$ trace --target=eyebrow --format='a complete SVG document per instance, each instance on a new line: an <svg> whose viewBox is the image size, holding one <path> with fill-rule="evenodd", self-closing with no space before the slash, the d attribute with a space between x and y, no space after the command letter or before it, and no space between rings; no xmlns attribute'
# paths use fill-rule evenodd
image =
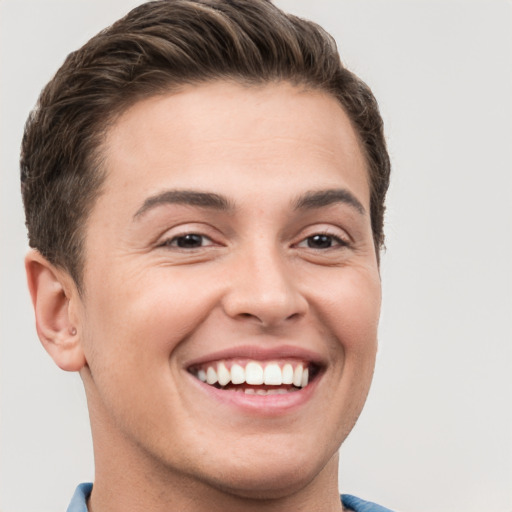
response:
<svg viewBox="0 0 512 512"><path fill-rule="evenodd" d="M164 204L178 204L201 207L201 208L212 209L222 211L228 211L233 209L233 206L227 198L221 195L213 193L188 190L168 190L149 197L148 197L134 215L135 220L151 209Z"/></svg>
<svg viewBox="0 0 512 512"><path fill-rule="evenodd" d="M308 192L300 196L295 200L294 205L295 209L306 210L320 208L337 203L344 203L354 208L360 214L365 215L366 211L361 202L349 191L345 189L326 189L328 190L312 191Z"/></svg>

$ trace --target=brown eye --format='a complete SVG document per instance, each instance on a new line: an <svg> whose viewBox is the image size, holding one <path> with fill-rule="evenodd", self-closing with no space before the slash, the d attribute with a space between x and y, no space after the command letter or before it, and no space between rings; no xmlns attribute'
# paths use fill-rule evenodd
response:
<svg viewBox="0 0 512 512"><path fill-rule="evenodd" d="M339 247L337 248L345 247L349 245L346 241L336 236L324 233L318 233L306 238L298 244L298 247L305 247L318 250L334 248Z"/></svg>
<svg viewBox="0 0 512 512"><path fill-rule="evenodd" d="M318 234L307 238L307 247L315 249L324 249L332 247L333 243L333 237L328 235L322 234Z"/></svg>
<svg viewBox="0 0 512 512"><path fill-rule="evenodd" d="M166 246L176 247L184 249L193 249L200 248L206 246L212 245L212 241L206 236L195 233L190 233L182 235L173 238L165 242Z"/></svg>
<svg viewBox="0 0 512 512"><path fill-rule="evenodd" d="M187 235L179 237L176 240L177 246L183 248L194 248L202 246L203 238L201 235L193 234L187 234Z"/></svg>

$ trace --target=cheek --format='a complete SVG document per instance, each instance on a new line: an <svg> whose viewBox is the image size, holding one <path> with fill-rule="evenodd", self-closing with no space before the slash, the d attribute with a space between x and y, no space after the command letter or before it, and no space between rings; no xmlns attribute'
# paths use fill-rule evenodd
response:
<svg viewBox="0 0 512 512"><path fill-rule="evenodd" d="M342 345L347 357L356 356L361 357L376 350L377 332L380 312L381 296L380 279L377 272L348 272L339 280L332 279L326 286L322 295L322 320L334 335L338 343Z"/></svg>
<svg viewBox="0 0 512 512"><path fill-rule="evenodd" d="M151 364L168 365L170 354L182 340L186 339L211 311L215 304L217 295L215 291L205 286L192 287L190 278L181 276L161 268L159 273L151 270L141 273L140 278L111 278L101 286L95 287L96 293L88 296L86 311L86 356L91 367L96 361L103 366L114 365L134 366L140 369Z"/></svg>
<svg viewBox="0 0 512 512"><path fill-rule="evenodd" d="M151 410L154 423L166 411L160 402L162 396L167 396L169 403L179 403L175 382L179 361L176 357L178 347L194 330L212 306L212 294L190 292L177 285L181 282L164 279L151 280L149 272L145 283L114 285L111 280L103 286L96 288L97 293L88 297L85 313L84 332L84 349L91 377L90 394L97 398L96 406L108 416L113 416L129 429L137 428L137 411ZM116 290L115 294L108 290Z"/></svg>

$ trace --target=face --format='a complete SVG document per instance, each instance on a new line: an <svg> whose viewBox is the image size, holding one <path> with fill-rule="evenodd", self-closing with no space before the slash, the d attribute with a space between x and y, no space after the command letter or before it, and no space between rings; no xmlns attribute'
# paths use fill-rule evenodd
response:
<svg viewBox="0 0 512 512"><path fill-rule="evenodd" d="M350 122L336 100L324 93L303 90L284 83L249 88L225 82L189 87L178 93L141 101L124 113L110 130L104 149L107 179L87 223L83 298L76 310L79 333L88 365L83 370L97 451L111 458L122 452L129 467L143 464L156 471L178 474L236 494L276 495L314 480L324 467L335 464L337 449L355 423L367 395L374 366L380 299L380 281L369 216L369 191L365 160Z"/></svg>

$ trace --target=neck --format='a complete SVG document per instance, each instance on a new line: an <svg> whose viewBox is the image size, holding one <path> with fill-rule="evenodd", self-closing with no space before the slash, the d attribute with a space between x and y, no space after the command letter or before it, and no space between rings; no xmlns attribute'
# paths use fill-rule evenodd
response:
<svg viewBox="0 0 512 512"><path fill-rule="evenodd" d="M338 462L336 455L315 479L307 485L293 492L285 491L279 496L268 497L264 491L257 494L246 495L240 490L236 491L216 488L204 482L195 481L185 475L168 474L165 482L160 478L153 478L141 468L128 472L124 471L122 476L105 468L98 468L97 474L89 504L89 512L145 512L149 509L153 512L167 512L171 510L202 512L260 512L264 510L270 512L288 512L292 510L296 512L340 512L341 506L337 485L337 475L334 479L332 469L337 469Z"/></svg>

